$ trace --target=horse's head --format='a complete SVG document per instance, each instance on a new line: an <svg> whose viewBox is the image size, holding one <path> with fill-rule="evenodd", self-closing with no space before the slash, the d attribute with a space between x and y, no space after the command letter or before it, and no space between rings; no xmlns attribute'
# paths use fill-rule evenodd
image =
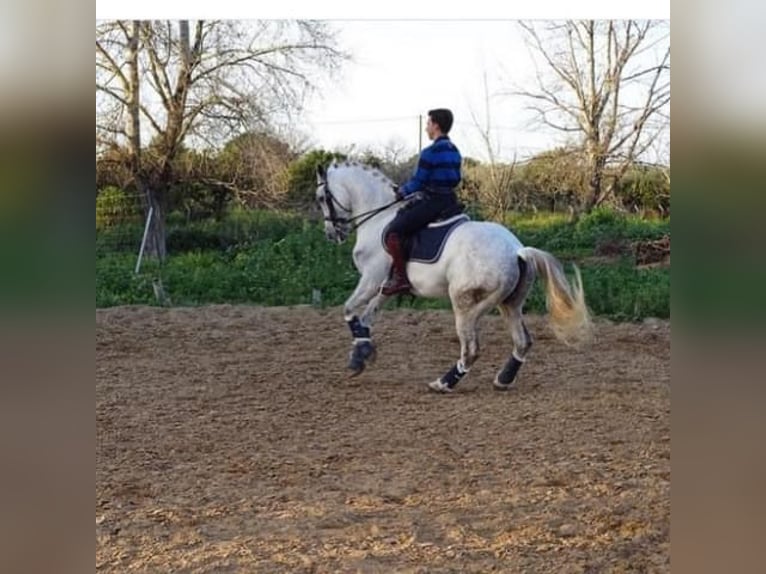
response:
<svg viewBox="0 0 766 574"><path fill-rule="evenodd" d="M316 170L317 184L315 199L323 214L325 225L325 233L328 240L341 243L346 240L350 232L350 223L349 218L351 214L348 200L342 187L331 188L328 178L328 173L322 165L318 165Z"/></svg>

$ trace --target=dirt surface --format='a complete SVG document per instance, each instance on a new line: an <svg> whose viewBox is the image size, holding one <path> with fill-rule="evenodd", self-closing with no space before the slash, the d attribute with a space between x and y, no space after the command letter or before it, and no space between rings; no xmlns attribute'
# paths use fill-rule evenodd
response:
<svg viewBox="0 0 766 574"><path fill-rule="evenodd" d="M490 383L511 350L511 342L498 315L486 317L482 324L482 356L454 395L434 395L424 384L445 372L458 357L451 312L385 309L375 328L379 361L359 378L347 379L345 369L351 339L338 309L215 307L167 309L126 307L97 311L96 567L98 572L504 572L669 572L670 476L670 324L662 320L633 325L597 321L597 340L585 353L571 350L554 340L542 317L527 318L535 344L518 377L519 389L505 393L494 390Z"/></svg>

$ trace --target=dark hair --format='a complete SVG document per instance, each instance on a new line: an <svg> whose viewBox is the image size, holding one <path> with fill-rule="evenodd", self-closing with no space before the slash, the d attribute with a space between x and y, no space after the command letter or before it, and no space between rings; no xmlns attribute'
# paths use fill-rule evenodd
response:
<svg viewBox="0 0 766 574"><path fill-rule="evenodd" d="M431 118L432 122L437 124L443 134L447 135L453 125L453 114L449 109L443 108L428 110L428 116Z"/></svg>

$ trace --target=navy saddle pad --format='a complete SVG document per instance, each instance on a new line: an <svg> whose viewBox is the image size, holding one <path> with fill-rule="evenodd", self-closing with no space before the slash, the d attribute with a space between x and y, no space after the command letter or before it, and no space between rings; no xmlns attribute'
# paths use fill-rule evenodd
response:
<svg viewBox="0 0 766 574"><path fill-rule="evenodd" d="M435 263L440 257L447 239L452 232L460 225L470 220L467 214L460 214L442 221L438 221L430 224L416 233L416 235L410 239L405 247L409 261L415 261L425 263Z"/></svg>

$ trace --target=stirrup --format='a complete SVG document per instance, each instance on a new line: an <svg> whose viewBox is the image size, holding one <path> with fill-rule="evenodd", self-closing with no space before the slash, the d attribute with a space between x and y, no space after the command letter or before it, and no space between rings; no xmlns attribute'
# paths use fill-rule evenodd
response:
<svg viewBox="0 0 766 574"><path fill-rule="evenodd" d="M394 275L383 284L381 288L381 293L387 296L410 293L412 287L408 279L405 277Z"/></svg>

